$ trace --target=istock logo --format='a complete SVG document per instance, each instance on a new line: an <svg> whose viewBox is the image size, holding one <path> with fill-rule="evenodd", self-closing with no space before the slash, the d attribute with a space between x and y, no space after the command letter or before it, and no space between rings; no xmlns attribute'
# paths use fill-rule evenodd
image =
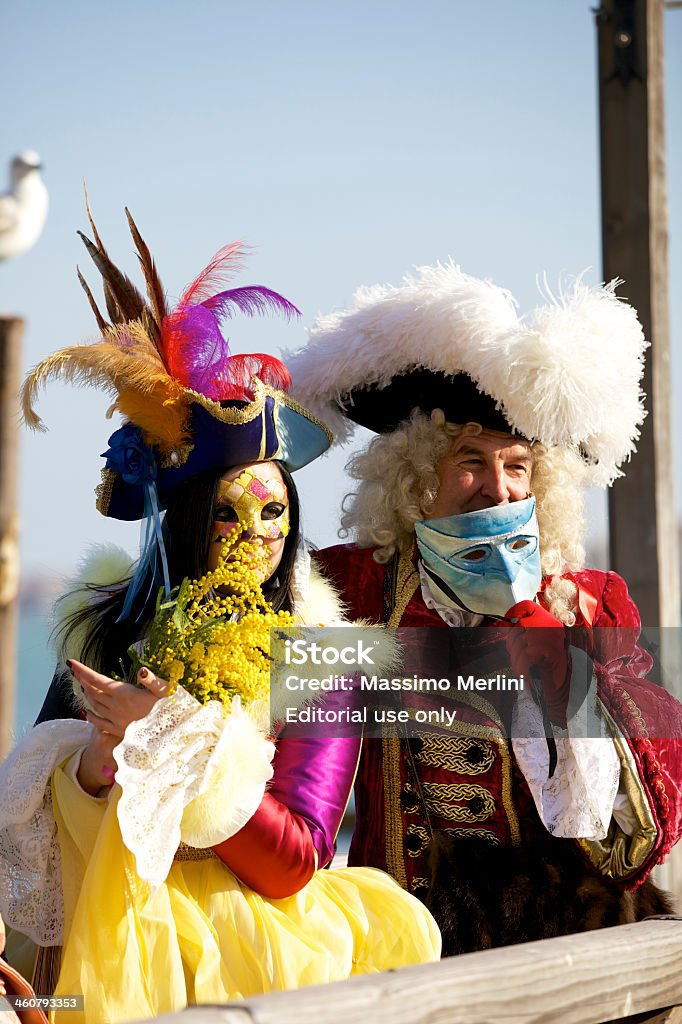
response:
<svg viewBox="0 0 682 1024"><path fill-rule="evenodd" d="M285 664L302 665L308 663L316 665L334 665L340 662L347 666L354 665L374 665L371 656L372 648L377 644L367 645L360 640L355 645L342 648L324 645L299 639L294 641L285 640Z"/></svg>

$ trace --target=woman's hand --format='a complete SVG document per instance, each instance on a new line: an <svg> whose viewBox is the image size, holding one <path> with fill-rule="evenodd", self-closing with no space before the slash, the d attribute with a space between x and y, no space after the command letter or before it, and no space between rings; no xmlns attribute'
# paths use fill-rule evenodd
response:
<svg viewBox="0 0 682 1024"><path fill-rule="evenodd" d="M70 660L67 665L77 681L82 687L93 712L88 712L87 718L102 734L109 734L120 739L131 722L144 718L159 699L168 693L168 684L143 666L138 670L137 679L144 690L130 684L116 681L97 672L77 661Z"/></svg>
<svg viewBox="0 0 682 1024"><path fill-rule="evenodd" d="M156 702L168 692L168 684L143 666L137 673L137 679L144 689L109 678L74 660L69 660L67 664L74 677L81 686L91 708L86 717L96 730L90 742L83 752L77 775L78 782L89 795L96 795L113 784L117 766L112 752L122 739L129 724L146 716Z"/></svg>
<svg viewBox="0 0 682 1024"><path fill-rule="evenodd" d="M101 790L109 789L115 780L116 762L113 756L113 749L120 743L120 737L106 732L95 730L89 743L83 752L77 774L77 780L83 790L93 796L100 796Z"/></svg>

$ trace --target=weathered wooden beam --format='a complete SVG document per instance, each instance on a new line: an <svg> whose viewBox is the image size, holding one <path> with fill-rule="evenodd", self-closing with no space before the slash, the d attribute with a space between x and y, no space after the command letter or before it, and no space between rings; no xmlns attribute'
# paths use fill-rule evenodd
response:
<svg viewBox="0 0 682 1024"><path fill-rule="evenodd" d="M625 283L619 290L637 309L647 338L651 341L644 381L649 410L637 451L624 478L616 482L610 496L610 565L626 578L646 625L680 627L680 594L676 512L673 479L673 452L670 383L671 379L668 302L668 228L664 126L663 0L604 0L597 12L601 154L602 245L605 280L621 277Z"/></svg>
<svg viewBox="0 0 682 1024"><path fill-rule="evenodd" d="M18 318L0 317L0 759L8 753L11 745L14 722L19 570L18 541L18 509L19 419L18 394L21 377L21 350L24 322Z"/></svg>
<svg viewBox="0 0 682 1024"><path fill-rule="evenodd" d="M180 1013L157 1017L158 1024L272 1024L366 1024L434 1024L441 1021L450 1024L543 1024L561 1019L562 1024L601 1024L682 1004L682 921L654 920L646 922L460 956L437 963L359 977L343 982L257 997L219 1007L194 1007Z"/></svg>
<svg viewBox="0 0 682 1024"><path fill-rule="evenodd" d="M635 455L623 479L617 480L609 495L610 567L625 577L645 627L654 627L649 637L660 663L660 680L682 700L682 645L680 641L680 596L678 522L673 479L674 457L671 402L671 372L668 301L668 224L664 122L664 0L604 0L596 13L598 41L601 165L602 242L605 280L621 277L625 283L619 290L637 309L646 336L650 341L643 385L649 411ZM682 851L674 853L659 874L659 881L682 902Z"/></svg>

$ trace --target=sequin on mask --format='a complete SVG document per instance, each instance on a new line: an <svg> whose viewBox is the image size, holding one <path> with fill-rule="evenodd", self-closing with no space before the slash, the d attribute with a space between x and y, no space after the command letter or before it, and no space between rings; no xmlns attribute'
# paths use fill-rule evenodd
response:
<svg viewBox="0 0 682 1024"><path fill-rule="evenodd" d="M220 481L217 501L227 503L236 513L239 521L215 521L216 539L227 536L239 525L240 532L270 540L284 539L290 531L288 492L283 482L274 478L267 481L262 480L245 469L234 481ZM263 519L263 511L272 503L283 505L283 511L278 515Z"/></svg>

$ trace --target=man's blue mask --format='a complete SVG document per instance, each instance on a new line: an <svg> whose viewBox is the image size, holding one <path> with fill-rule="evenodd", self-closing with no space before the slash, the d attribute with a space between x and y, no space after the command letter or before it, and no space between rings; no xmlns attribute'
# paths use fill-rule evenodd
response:
<svg viewBox="0 0 682 1024"><path fill-rule="evenodd" d="M540 587L542 578L539 547L539 536L534 497L464 514L419 521L415 524L418 545L431 590L435 597L452 606L485 615L502 617L517 601L534 599Z"/></svg>

